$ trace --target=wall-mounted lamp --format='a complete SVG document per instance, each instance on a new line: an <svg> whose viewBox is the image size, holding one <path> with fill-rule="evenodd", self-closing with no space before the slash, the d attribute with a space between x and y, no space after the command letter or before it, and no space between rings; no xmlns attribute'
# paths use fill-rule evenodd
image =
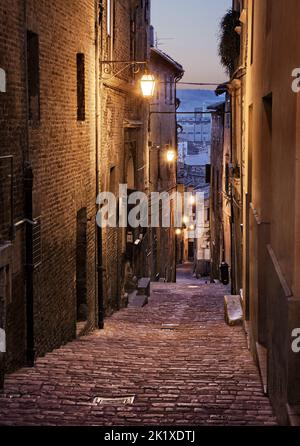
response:
<svg viewBox="0 0 300 446"><path fill-rule="evenodd" d="M169 163L173 163L175 161L176 157L176 151L171 149L169 150L168 150L166 155L167 159L167 160Z"/></svg>
<svg viewBox="0 0 300 446"><path fill-rule="evenodd" d="M190 199L190 203L191 205L195 205L196 203L196 198L193 196L191 196Z"/></svg>
<svg viewBox="0 0 300 446"><path fill-rule="evenodd" d="M154 96L156 83L155 77L147 72L142 76L140 83L142 93L144 98L151 98Z"/></svg>
<svg viewBox="0 0 300 446"><path fill-rule="evenodd" d="M127 69L131 67L133 68L133 73L138 74L143 66L147 67L147 61L117 61L110 60L106 61L101 61L102 71L104 75L111 76L107 78L105 76L102 80L108 81L112 80L118 76ZM154 75L148 72L146 67L145 72L140 81L140 85L142 94L144 98L153 98L155 91L156 81Z"/></svg>

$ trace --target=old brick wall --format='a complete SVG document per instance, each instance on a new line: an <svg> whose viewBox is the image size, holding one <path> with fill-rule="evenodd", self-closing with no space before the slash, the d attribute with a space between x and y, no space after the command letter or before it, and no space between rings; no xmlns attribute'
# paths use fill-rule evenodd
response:
<svg viewBox="0 0 300 446"><path fill-rule="evenodd" d="M11 231L11 207L13 207L14 217L14 222L20 221L23 217L23 165L26 149L26 107L24 57L24 42L23 7L22 2L4 0L0 5L0 68L6 72L6 92L0 93L0 157L13 156L13 172L10 168L10 159L0 158L0 243L2 244L8 241L12 242L12 259L8 266L12 277L12 287L10 296L6 296L5 303L6 309L7 363L8 367L15 368L23 364L25 356L25 319L24 282L24 226L19 227L14 237ZM13 184L13 194L11 198L11 180Z"/></svg>
<svg viewBox="0 0 300 446"><path fill-rule="evenodd" d="M180 71L174 64L169 62L168 56L161 55L154 48L151 52L151 71L154 73L157 80L156 93L151 102L151 111L156 113L151 114L150 139L151 143L150 160L150 177L151 191L160 193L167 192L172 195L177 189L176 159L171 164L167 160L167 151L170 149L177 152L177 139L176 135L177 131L176 110L176 92L175 85L176 77L180 75ZM175 257L175 230L173 225L171 228L158 228L153 233L152 257L155 256L158 258L152 260L153 269L152 274L152 280L159 274L161 278L165 278L168 281L174 281L176 276ZM171 213L171 223L173 218Z"/></svg>
<svg viewBox="0 0 300 446"><path fill-rule="evenodd" d="M4 1L0 7L1 16L0 65L7 73L7 93L1 93L0 133L1 141L1 155L14 155L14 217L15 224L24 217L23 168L25 164L31 166L33 174L33 218L41 218L41 259L34 271L34 334L36 351L39 356L74 338L76 332L77 308L76 290L86 291L87 317L87 328L94 328L96 320L95 259L96 139L96 85L95 22L95 1L89 0L72 2L67 0L53 2L30 0L26 3ZM126 182L129 148L125 150L124 137L125 129L135 127L136 134L135 161L137 189L148 191L147 127L148 104L140 96L136 75L127 69L113 81L102 85L100 93L101 117L101 144L99 157L101 190L117 189L120 182ZM8 358L9 370L25 362L26 338L26 303L24 287L25 241L25 224L18 226L13 248L12 272L13 276L12 298L7 306ZM128 60L146 60L148 50L150 2L128 1L115 3L114 25L117 31L114 40L114 58ZM106 315L119 307L122 289L124 242L124 231L110 230L103 234L103 265L106 269L104 287ZM26 73L26 50L27 30L38 39L39 105L39 113L31 121L27 120ZM85 105L85 118L78 121L78 54L84 55ZM8 185L4 185L2 174L0 197L6 212L2 212L1 241L10 239ZM84 266L82 249L86 241L86 268L77 275L80 279L80 286L75 282L79 267ZM101 42L104 57L108 56L107 49L108 42L105 36ZM101 33L105 35L106 13L104 9ZM38 103L36 96L32 99L36 107ZM86 234L77 234L86 227ZM77 218L86 215L85 222ZM137 23L132 29L132 19ZM11 177L5 172L5 180Z"/></svg>
<svg viewBox="0 0 300 446"><path fill-rule="evenodd" d="M41 242L42 250L41 263L34 271L34 324L35 346L38 356L74 338L76 330L76 250L77 214L83 207L87 209L87 235L86 289L88 310L88 327L95 327L95 210L96 187L95 180L95 16L94 1L89 0L82 2L60 1L52 2L31 0L27 2L25 10L25 2L2 2L0 8L1 34L0 47L0 67L7 72L7 92L0 95L0 123L1 155L14 155L14 192L13 196L14 212L14 223L18 223L24 216L23 165L30 164L33 172L33 218L41 217ZM13 242L12 281L12 299L7 305L7 361L9 369L19 366L25 361L26 326L24 281L25 247L25 225L19 225ZM39 41L40 119L28 122L26 111L26 50L27 30L37 34ZM85 121L77 121L77 52L85 55ZM2 212L1 241L9 239L9 227L7 223L7 207L10 203L6 184L8 176L7 167L1 171L1 183L6 213Z"/></svg>
<svg viewBox="0 0 300 446"><path fill-rule="evenodd" d="M27 29L39 35L40 71L40 122L30 123L29 136L30 151L29 158L33 168L34 182L34 217L41 216L42 263L34 272L35 340L38 354L42 354L75 337L76 307L76 237L77 213L84 207L87 211L87 291L88 321L91 327L95 324L95 199L96 192L95 177L95 20L94 1L90 0L72 2L64 0L53 2L31 0L27 4ZM85 55L85 121L77 121L77 52Z"/></svg>
<svg viewBox="0 0 300 446"><path fill-rule="evenodd" d="M142 99L138 87L138 80L142 73L143 66L139 74L134 74L131 66L123 64L115 64L111 67L107 65L101 64L101 160L100 189L118 194L119 184L127 182L128 163L131 157L134 161L135 179L135 189L147 192L148 184L147 129L148 103ZM114 17L111 38L108 34L107 23L107 8L104 9L102 25L102 61L112 60L119 61L146 60L147 56L150 23L149 19L150 3L125 0L121 2L112 2L112 13ZM105 313L109 315L121 306L124 289L125 256L126 248L126 230L110 228L103 230L103 264L105 269L104 278L104 291ZM127 130L130 134L130 143L124 139ZM133 259L131 259L132 266L137 274Z"/></svg>

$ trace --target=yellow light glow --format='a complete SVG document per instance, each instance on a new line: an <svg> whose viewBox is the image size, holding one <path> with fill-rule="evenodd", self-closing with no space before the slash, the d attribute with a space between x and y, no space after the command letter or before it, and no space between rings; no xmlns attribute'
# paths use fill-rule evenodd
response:
<svg viewBox="0 0 300 446"><path fill-rule="evenodd" d="M174 161L176 157L176 152L173 150L168 150L167 153L167 161L170 163L174 162Z"/></svg>
<svg viewBox="0 0 300 446"><path fill-rule="evenodd" d="M193 195L190 199L190 204L193 205L196 203L196 200L194 196Z"/></svg>
<svg viewBox="0 0 300 446"><path fill-rule="evenodd" d="M189 222L189 218L186 216L183 217L183 222L184 224L188 224Z"/></svg>
<svg viewBox="0 0 300 446"><path fill-rule="evenodd" d="M175 234L177 235L181 235L182 234L182 230L180 229L176 229Z"/></svg>
<svg viewBox="0 0 300 446"><path fill-rule="evenodd" d="M153 75L149 74L144 74L140 82L141 86L142 93L144 98L150 98L154 96L156 83L155 78Z"/></svg>

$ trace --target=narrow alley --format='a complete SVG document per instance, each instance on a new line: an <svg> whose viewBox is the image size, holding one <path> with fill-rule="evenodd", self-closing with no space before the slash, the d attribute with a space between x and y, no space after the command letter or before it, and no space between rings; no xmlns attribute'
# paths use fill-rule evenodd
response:
<svg viewBox="0 0 300 446"><path fill-rule="evenodd" d="M227 289L222 285L192 279L189 267L181 267L178 272L178 284L153 283L149 304L143 308L128 308L114 314L106 323L106 328L76 340L37 360L35 369L23 369L7 377L3 394L0 398L0 425L102 425L108 426L141 425L276 425L268 398L264 397L258 372L247 346L245 335L242 327L230 327L225 324L223 302ZM112 398L135 396L134 404L125 406L113 404L98 405L93 403L96 397Z"/></svg>

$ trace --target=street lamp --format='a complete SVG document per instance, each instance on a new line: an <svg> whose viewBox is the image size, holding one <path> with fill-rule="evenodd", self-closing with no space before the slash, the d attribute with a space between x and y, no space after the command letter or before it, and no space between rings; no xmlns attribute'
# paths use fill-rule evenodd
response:
<svg viewBox="0 0 300 446"><path fill-rule="evenodd" d="M102 69L102 81L109 81L117 77L128 68L133 67L133 73L137 74L141 71L141 67L145 65L145 72L140 81L140 85L142 94L144 98L153 98L155 91L156 81L154 75L148 72L147 67L147 61L135 61L113 60L105 60L100 62ZM108 78L105 76L111 76Z"/></svg>
<svg viewBox="0 0 300 446"><path fill-rule="evenodd" d="M190 199L190 203L191 205L195 205L196 203L196 198L193 196L191 196Z"/></svg>
<svg viewBox="0 0 300 446"><path fill-rule="evenodd" d="M184 216L183 219L183 221L184 225L188 225L188 224L190 220L188 216Z"/></svg>
<svg viewBox="0 0 300 446"><path fill-rule="evenodd" d="M156 83L155 78L153 75L146 72L142 77L140 82L141 88L142 93L144 98L151 98L154 96Z"/></svg>
<svg viewBox="0 0 300 446"><path fill-rule="evenodd" d="M167 161L170 163L174 162L176 157L176 153L175 150L168 150L167 153Z"/></svg>

